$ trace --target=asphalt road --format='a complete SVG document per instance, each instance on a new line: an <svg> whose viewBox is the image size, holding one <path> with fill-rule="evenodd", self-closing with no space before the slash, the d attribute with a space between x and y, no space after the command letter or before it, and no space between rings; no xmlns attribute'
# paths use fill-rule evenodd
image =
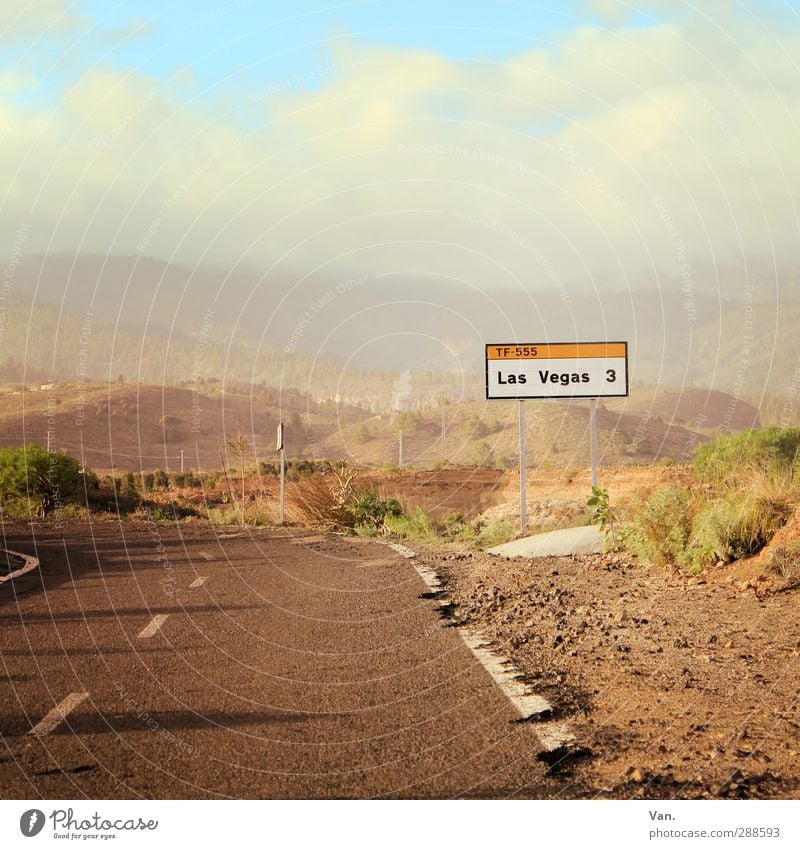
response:
<svg viewBox="0 0 800 849"><path fill-rule="evenodd" d="M5 547L40 557L41 569L0 585L0 795L4 798L300 798L389 797L418 798L547 796L547 781L533 726L524 723L454 630L445 625L413 567L396 553L376 542L298 531L215 532L206 525L109 523L5 528Z"/></svg>

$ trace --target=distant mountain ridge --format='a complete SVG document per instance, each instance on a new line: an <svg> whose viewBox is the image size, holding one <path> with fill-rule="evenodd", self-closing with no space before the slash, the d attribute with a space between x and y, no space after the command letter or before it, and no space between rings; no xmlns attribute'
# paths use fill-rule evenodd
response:
<svg viewBox="0 0 800 849"><path fill-rule="evenodd" d="M479 395L482 387L484 341L522 341L624 339L630 343L632 380L658 386L710 388L759 402L768 393L789 396L800 388L800 296L763 287L736 285L737 300L722 300L711 287L661 290L654 288L564 298L563 293L487 292L424 274L392 274L346 278L267 276L248 268L183 267L144 257L53 255L27 258L20 265L10 291L0 349L0 362L12 357L30 370L53 370L70 377L79 365L81 328L90 323L87 367L92 377L115 378L118 373L149 383L189 381L200 375L296 387L319 398L336 397L391 407L391 384L407 371L413 376L418 402L438 392L455 398Z"/></svg>

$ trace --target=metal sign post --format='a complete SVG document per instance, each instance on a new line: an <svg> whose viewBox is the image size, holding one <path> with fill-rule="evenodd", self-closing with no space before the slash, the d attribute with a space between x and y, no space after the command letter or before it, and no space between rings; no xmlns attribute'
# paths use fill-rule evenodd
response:
<svg viewBox="0 0 800 849"><path fill-rule="evenodd" d="M590 404L589 420L590 428L591 468L592 469L591 478L591 486L595 488L598 484L597 442L597 426L596 421L597 403L597 399L591 399Z"/></svg>
<svg viewBox="0 0 800 849"><path fill-rule="evenodd" d="M285 517L284 499L285 463L284 432L284 424L281 420L277 427L277 449L280 455L280 475L279 498L279 524L283 526Z"/></svg>
<svg viewBox="0 0 800 849"><path fill-rule="evenodd" d="M604 397L627 397L629 390L628 361L628 342L555 342L519 344L515 343L485 344L486 400L517 400L519 404L520 514L522 531L526 530L526 473L524 399L590 399L590 430L592 477L592 485L597 486L598 475L597 460L597 430L596 415L597 399Z"/></svg>
<svg viewBox="0 0 800 849"><path fill-rule="evenodd" d="M527 527L526 488L526 436L525 413L525 404L524 400L519 400L519 467L520 489L520 528L521 532L525 531Z"/></svg>

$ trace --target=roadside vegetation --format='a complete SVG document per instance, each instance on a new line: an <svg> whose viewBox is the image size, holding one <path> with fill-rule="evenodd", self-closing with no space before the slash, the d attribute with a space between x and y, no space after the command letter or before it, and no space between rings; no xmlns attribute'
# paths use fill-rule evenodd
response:
<svg viewBox="0 0 800 849"><path fill-rule="evenodd" d="M91 471L83 469L76 459L66 454L48 452L33 443L19 447L0 448L0 510L4 516L23 517L35 516L44 517L86 502L87 491L97 489L97 478Z"/></svg>
<svg viewBox="0 0 800 849"><path fill-rule="evenodd" d="M767 427L719 437L698 447L691 466L691 480L682 477L644 493L629 505L613 503L607 489L593 488L586 518L600 525L610 548L629 550L648 563L676 566L689 575L757 553L791 520L800 506L800 428ZM168 521L207 521L219 525L271 526L277 523L277 464L262 461L257 469L247 469L244 450L234 451L235 467L199 473L190 469L182 472L152 471L99 476L68 455L31 445L0 449L0 515L5 518L84 517L90 509L94 514ZM290 523L328 528L365 537L390 537L408 541L457 543L481 549L513 539L517 530L514 518L467 518L456 512L433 516L416 507L409 509L389 493L378 491L373 481L359 479L360 470L344 461L332 462L302 459L287 463L286 520ZM784 587L800 586L800 543L784 531L766 566Z"/></svg>
<svg viewBox="0 0 800 849"><path fill-rule="evenodd" d="M698 447L692 465L694 485L682 487L672 484L657 488L639 505L609 522L622 546L634 552L646 562L675 565L692 575L718 563L726 563L754 554L764 547L800 506L800 428L749 429L730 436L721 436ZM774 568L785 574L787 581L800 572L800 551L792 547L780 554Z"/></svg>

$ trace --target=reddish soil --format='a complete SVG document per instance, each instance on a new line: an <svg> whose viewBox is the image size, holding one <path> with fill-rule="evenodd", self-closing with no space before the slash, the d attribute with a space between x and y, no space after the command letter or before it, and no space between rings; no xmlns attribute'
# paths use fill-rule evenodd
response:
<svg viewBox="0 0 800 849"><path fill-rule="evenodd" d="M756 407L730 394L718 391L698 388L685 388L678 390L653 390L649 398L646 390L642 389L633 395L626 403L626 410L640 410L665 422L677 425L684 425L690 429L710 431L719 427L733 431L760 426L759 413Z"/></svg>
<svg viewBox="0 0 800 849"><path fill-rule="evenodd" d="M513 659L528 681L554 705L557 714L568 721L577 737L575 756L561 765L570 780L564 787L564 797L640 798L796 798L800 792L800 590L778 591L776 584L764 579L743 580L747 565L733 564L703 577L686 579L662 569L643 565L629 556L611 555L509 561L460 549L417 546L421 558L445 578L455 620L480 630L501 653Z"/></svg>
<svg viewBox="0 0 800 849"><path fill-rule="evenodd" d="M208 383L198 395L189 388L90 383L57 384L54 389L3 393L0 414L0 444L11 445L33 442L45 447L49 429L54 448L69 452L96 470L132 471L162 469L179 472L182 449L186 469L220 469L220 449L240 431L248 443L247 465L254 468L259 460L275 462L276 427L280 415L278 401L282 400L285 419L297 422L288 434L286 447L290 457L314 453L315 444L329 438L336 428L363 416L362 411L344 405L332 412L323 409L295 390L285 390L280 400L278 390L262 387L221 390L221 383ZM305 425L310 415L315 427L310 436Z"/></svg>
<svg viewBox="0 0 800 849"><path fill-rule="evenodd" d="M425 471L402 470L394 473L366 472L357 478L359 484L375 487L381 496L398 498L407 510L418 506L435 518L451 511L461 513L466 519L472 519L491 507L502 504L518 505L519 493L519 478L517 470L476 469L467 467ZM687 468L678 465L665 467L645 466L627 466L599 469L600 484L610 490L613 505L619 506L632 500L638 500L656 487L669 482L686 482L691 475ZM529 509L533 510L536 503L556 499L584 503L591 490L591 469L575 469L529 468L526 491Z"/></svg>

